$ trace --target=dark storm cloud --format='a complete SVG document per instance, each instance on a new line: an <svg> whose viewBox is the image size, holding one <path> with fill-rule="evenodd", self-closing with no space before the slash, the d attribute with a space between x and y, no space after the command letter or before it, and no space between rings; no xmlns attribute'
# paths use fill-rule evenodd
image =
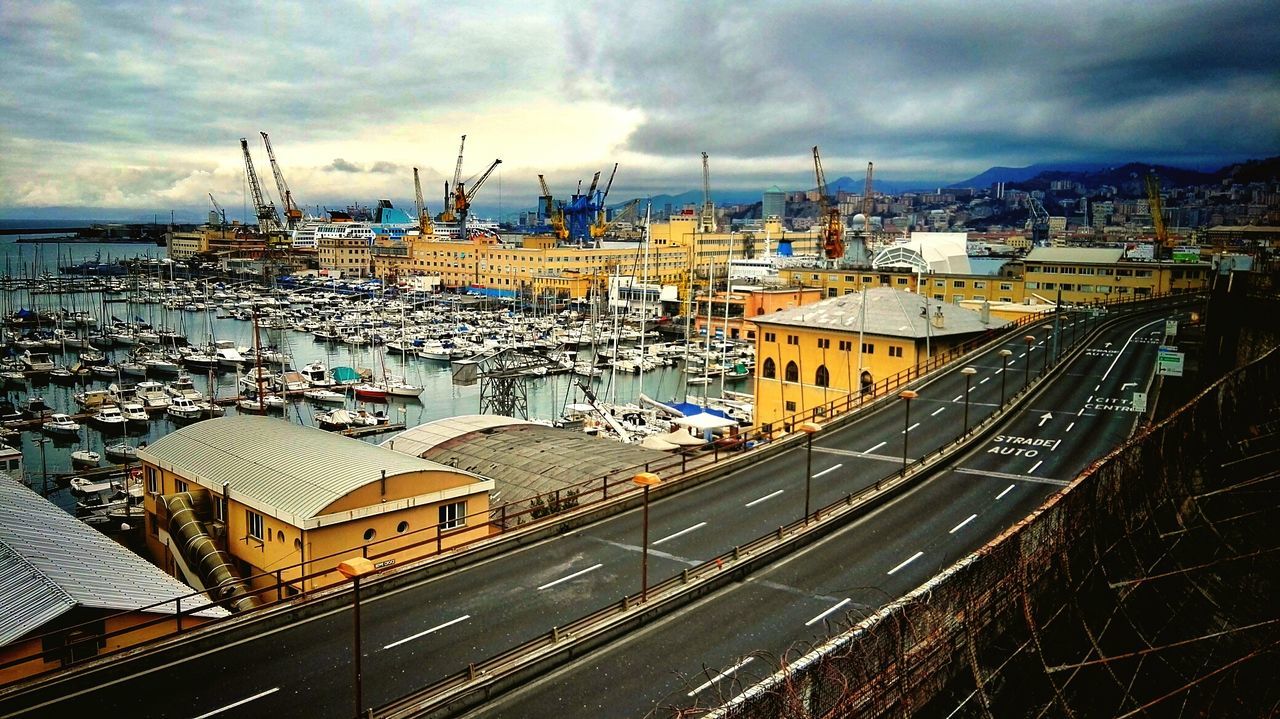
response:
<svg viewBox="0 0 1280 719"><path fill-rule="evenodd" d="M643 110L646 118L629 139L628 149L656 155L685 155L701 149L736 157L772 157L801 153L815 143L832 156L895 158L1020 162L1139 155L1155 160L1274 153L1280 125L1276 43L1280 13L1261 2L1175 3L1111 3L1034 4L974 3L689 4L617 6L571 16L573 56L597 71L598 84L613 100ZM589 33L597 26L628 28L626 33Z"/></svg>

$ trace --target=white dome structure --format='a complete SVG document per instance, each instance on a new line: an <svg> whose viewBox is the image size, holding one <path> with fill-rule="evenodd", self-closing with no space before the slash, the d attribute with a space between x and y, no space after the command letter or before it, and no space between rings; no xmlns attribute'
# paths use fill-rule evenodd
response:
<svg viewBox="0 0 1280 719"><path fill-rule="evenodd" d="M967 233L934 233L918 232L912 234L909 240L879 250L871 261L874 269L907 268L921 274L934 273L973 274L967 252Z"/></svg>

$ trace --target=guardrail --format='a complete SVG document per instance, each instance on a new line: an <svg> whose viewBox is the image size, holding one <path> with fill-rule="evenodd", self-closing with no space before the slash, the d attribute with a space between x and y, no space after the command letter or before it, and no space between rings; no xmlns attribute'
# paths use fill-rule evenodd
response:
<svg viewBox="0 0 1280 719"><path fill-rule="evenodd" d="M220 620L192 619L204 626L252 615L257 612L348 588L351 582L336 569L342 560L360 556L382 565L383 570L456 552L464 552L514 531L533 530L538 519L563 519L565 510L588 514L624 497L634 498L640 493L632 479L638 472L671 473L680 475L666 478L661 493L679 490L688 478L720 467L727 460L743 461L753 453L741 451L779 444L772 428L745 431L733 437L732 445L723 447L720 440L707 447L673 453L669 459L614 471L573 486L538 496L543 502L541 510L535 504L512 511L509 504L465 517L491 529L485 537L451 543L448 537L476 527L472 524L448 529L439 524L345 550L245 578L248 584L265 581L269 584L249 592L263 603L257 609ZM1052 319L1052 313L1038 313L1000 331L990 332L964 345L966 351L953 350L877 383L877 392L871 395L850 395L823 405L849 411L812 410L791 416L788 428L805 421L820 421L832 426L852 418L851 412L871 404L894 399L890 391L911 384L1020 329ZM109 632L96 631L99 622L90 622L33 637L52 640L71 631L84 632L104 646L107 639L150 630L174 621L176 628L173 633L153 637L118 651L133 651L188 632L192 627L184 627L182 619L226 602L210 600L202 591L118 613L156 612L157 618ZM1076 306L1077 310L1094 310L1105 307L1153 304L1169 299L1195 296L1200 292L1175 292L1122 302ZM33 661L55 661L66 652L58 641L51 641L52 648L0 664L0 671ZM888 477L914 475L913 468L943 450L936 450ZM1089 334L1086 330L1072 346L1081 347ZM332 566L308 572L308 568L332 562ZM1023 394L1011 394L1005 408ZM1041 378L1049 370L1047 364L1035 377ZM970 428L969 437L985 422ZM875 487L888 487L882 479ZM1000 416L1003 407L990 417ZM110 656L105 654L84 661ZM798 438L794 432L784 436ZM661 584L649 589L652 594Z"/></svg>

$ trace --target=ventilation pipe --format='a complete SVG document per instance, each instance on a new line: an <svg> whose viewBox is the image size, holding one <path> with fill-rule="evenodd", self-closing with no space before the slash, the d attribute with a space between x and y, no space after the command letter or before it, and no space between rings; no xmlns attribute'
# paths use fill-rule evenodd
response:
<svg viewBox="0 0 1280 719"><path fill-rule="evenodd" d="M207 493L194 494L190 492L161 496L169 511L169 532L176 542L178 550L191 566L195 568L205 585L205 590L213 601L222 603L236 613L257 607L261 603L237 572L227 553L221 550L207 532L199 518L200 514L208 514L210 500Z"/></svg>

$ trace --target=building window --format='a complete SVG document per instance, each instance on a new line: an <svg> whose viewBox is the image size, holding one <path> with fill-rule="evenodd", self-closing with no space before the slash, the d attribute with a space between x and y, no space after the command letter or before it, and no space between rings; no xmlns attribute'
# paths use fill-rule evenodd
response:
<svg viewBox="0 0 1280 719"><path fill-rule="evenodd" d="M964 280L953 280L953 288L963 288L966 286Z"/></svg>
<svg viewBox="0 0 1280 719"><path fill-rule="evenodd" d="M175 480L175 493L183 493L189 491L189 486L187 482L182 480Z"/></svg>
<svg viewBox="0 0 1280 719"><path fill-rule="evenodd" d="M217 496L214 501L215 520L225 522L226 516L226 501L225 497Z"/></svg>
<svg viewBox="0 0 1280 719"><path fill-rule="evenodd" d="M769 342L776 342L776 334L773 332L764 332L764 341ZM763 310L760 311L763 312Z"/></svg>
<svg viewBox="0 0 1280 719"><path fill-rule="evenodd" d="M794 335L787 335L787 345L799 345L799 340L798 336Z"/></svg>
<svg viewBox="0 0 1280 719"><path fill-rule="evenodd" d="M849 352L852 350L852 342L848 340L840 340L838 347L840 351Z"/></svg>
<svg viewBox="0 0 1280 719"><path fill-rule="evenodd" d="M974 281L973 288L976 289L985 289L985 281Z"/></svg>
<svg viewBox="0 0 1280 719"><path fill-rule="evenodd" d="M1029 281L1025 283L1025 289L1030 290L1034 290L1039 289L1039 282L1033 282Z"/></svg>
<svg viewBox="0 0 1280 719"><path fill-rule="evenodd" d="M822 387L829 387L829 372L825 365L820 365L815 372L815 385Z"/></svg>
<svg viewBox="0 0 1280 719"><path fill-rule="evenodd" d="M766 358L762 366L762 377L768 379L772 379L776 378L776 364L772 358Z"/></svg>
<svg viewBox="0 0 1280 719"><path fill-rule="evenodd" d="M888 346L888 355L891 357L896 357L900 358L903 357L903 347L899 346Z"/></svg>
<svg viewBox="0 0 1280 719"><path fill-rule="evenodd" d="M251 538L262 540L264 537L264 520L262 515L251 510L246 510L246 519L247 535Z"/></svg>
<svg viewBox="0 0 1280 719"><path fill-rule="evenodd" d="M786 401L784 405L785 411L790 412L796 412L796 403L793 401Z"/></svg>
<svg viewBox="0 0 1280 719"><path fill-rule="evenodd" d="M442 530L454 529L465 525L466 515L466 502L462 501L444 505L439 507L439 529Z"/></svg>
<svg viewBox="0 0 1280 719"><path fill-rule="evenodd" d="M159 485L156 468L151 467L146 467L146 488L148 493L153 494L159 494Z"/></svg>
<svg viewBox="0 0 1280 719"><path fill-rule="evenodd" d="M1003 282L999 284L999 289L1002 291L1011 291L1012 287L1011 283L1003 283Z"/></svg>
<svg viewBox="0 0 1280 719"><path fill-rule="evenodd" d="M817 344L818 348L823 349L830 349L830 339L826 338L817 338Z"/></svg>
<svg viewBox="0 0 1280 719"><path fill-rule="evenodd" d="M793 361L789 361L785 369L784 381L791 382L799 382L799 376L798 365Z"/></svg>
<svg viewBox="0 0 1280 719"><path fill-rule="evenodd" d="M903 286L908 285L908 278L904 277L898 277L897 280L897 284Z"/></svg>
<svg viewBox="0 0 1280 719"><path fill-rule="evenodd" d="M369 528L364 532L363 537L365 542L371 541L376 538L376 530L373 528Z"/></svg>
<svg viewBox="0 0 1280 719"><path fill-rule="evenodd" d="M397 526L397 533L403 533L407 531L409 527L409 523L406 521L400 521Z"/></svg>
<svg viewBox="0 0 1280 719"><path fill-rule="evenodd" d="M875 350L875 345L872 343L862 343L862 354L874 354Z"/></svg>

